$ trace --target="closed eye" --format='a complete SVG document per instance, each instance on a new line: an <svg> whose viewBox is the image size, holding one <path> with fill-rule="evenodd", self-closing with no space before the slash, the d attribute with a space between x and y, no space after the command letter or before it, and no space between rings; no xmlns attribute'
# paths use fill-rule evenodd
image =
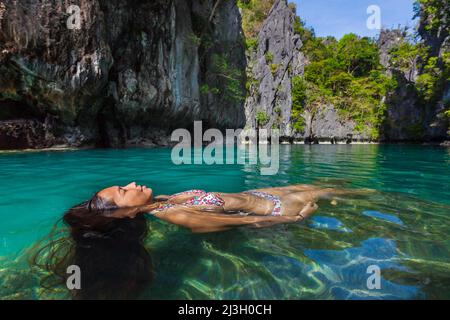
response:
<svg viewBox="0 0 450 320"><path fill-rule="evenodd" d="M126 189L122 188L123 187L118 187L119 194L123 196L126 192Z"/></svg>

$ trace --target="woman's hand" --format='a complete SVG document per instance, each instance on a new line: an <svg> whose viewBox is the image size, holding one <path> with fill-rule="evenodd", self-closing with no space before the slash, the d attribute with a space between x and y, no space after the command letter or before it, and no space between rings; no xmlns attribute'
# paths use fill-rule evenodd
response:
<svg viewBox="0 0 450 320"><path fill-rule="evenodd" d="M299 215L305 219L312 215L318 208L318 206L316 203L312 202L308 202L303 208L300 212Z"/></svg>

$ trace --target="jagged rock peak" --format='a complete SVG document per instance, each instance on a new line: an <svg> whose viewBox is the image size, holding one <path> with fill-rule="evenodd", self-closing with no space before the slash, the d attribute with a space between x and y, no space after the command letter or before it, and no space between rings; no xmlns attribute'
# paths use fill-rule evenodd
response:
<svg viewBox="0 0 450 320"><path fill-rule="evenodd" d="M292 85L291 81L294 76L303 74L304 64L304 56L301 51L302 43L299 35L295 33L294 26L296 15L293 9L288 4L286 0L277 0L274 4L258 35L258 44L256 53L250 56L249 67L249 77L252 82L252 86L246 104L247 127L279 128L282 136L288 136L292 135L291 122L292 98Z"/></svg>

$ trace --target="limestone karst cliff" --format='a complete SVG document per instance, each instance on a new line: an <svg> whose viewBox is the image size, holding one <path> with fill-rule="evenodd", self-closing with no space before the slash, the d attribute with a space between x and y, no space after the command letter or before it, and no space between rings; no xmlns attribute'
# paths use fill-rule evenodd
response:
<svg viewBox="0 0 450 320"><path fill-rule="evenodd" d="M206 126L225 128L243 127L245 121L243 98L245 94L245 69L245 52L239 11L234 1L167 0L125 1L80 0L69 2L79 7L81 16L81 29L68 29L67 22L74 12L68 11L69 5L67 1L2 0L0 46L0 148L41 148L61 144L73 146L88 144L100 146L123 146L137 144L166 144L168 134L172 128L191 126L194 120L203 120Z"/></svg>
<svg viewBox="0 0 450 320"><path fill-rule="evenodd" d="M279 128L282 137L289 137L293 135L291 124L292 102L292 77L302 75L305 58L301 50L302 42L299 35L294 32L295 10L288 6L287 1L275 1L258 35L256 48L248 53L249 61L248 65L249 91L245 106L247 122L247 128Z"/></svg>
<svg viewBox="0 0 450 320"><path fill-rule="evenodd" d="M316 37L301 22L302 12L284 0L166 0L126 1L82 0L72 1L0 0L0 149L42 148L56 146L103 146L168 145L170 132L176 128L191 128L194 120L203 120L203 128L279 128L283 141L302 141L312 135L327 141L332 138L390 142L403 141L449 141L450 100L449 63L450 58L449 21L449 4L446 0L418 1L418 43L409 42L404 30L382 30L379 39L366 39L353 34L342 40ZM358 53L357 45L367 52L368 59L355 60L356 66L345 69L345 52L348 48ZM74 13L68 9L71 4L80 8L80 29L71 29L66 25Z"/></svg>
<svg viewBox="0 0 450 320"><path fill-rule="evenodd" d="M448 140L450 135L449 74L449 3L441 0L432 3L421 1L417 2L416 13L419 18L418 35L415 40L411 39L415 32L397 29L381 31L378 39L363 38L351 33L338 40L331 37L316 37L313 30L306 28L301 19L302 13L286 0L272 0L272 9L266 10L261 1L243 1L244 23L244 31L253 37L247 49L249 92L246 102L247 128L279 128L285 140L301 140L314 136L323 140L346 140L350 138L354 140L395 142L402 141L439 141ZM264 17L262 22L255 19L253 11Z"/></svg>

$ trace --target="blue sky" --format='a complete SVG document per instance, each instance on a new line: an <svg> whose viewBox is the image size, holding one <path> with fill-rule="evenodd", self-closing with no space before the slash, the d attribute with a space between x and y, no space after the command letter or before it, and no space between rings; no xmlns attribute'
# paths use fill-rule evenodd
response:
<svg viewBox="0 0 450 320"><path fill-rule="evenodd" d="M297 4L297 13L306 23L307 27L313 27L317 36L326 36L331 35L339 38L348 33L352 32L362 36L368 36L373 37L379 35L379 30L371 30L367 28L366 22L369 17L367 13L367 8L371 5L376 5L380 7L381 13L381 23L383 27L390 28L399 26L397 25L415 27L415 23L412 19L413 15L413 6L414 0L291 0L288 2L293 2Z"/></svg>

